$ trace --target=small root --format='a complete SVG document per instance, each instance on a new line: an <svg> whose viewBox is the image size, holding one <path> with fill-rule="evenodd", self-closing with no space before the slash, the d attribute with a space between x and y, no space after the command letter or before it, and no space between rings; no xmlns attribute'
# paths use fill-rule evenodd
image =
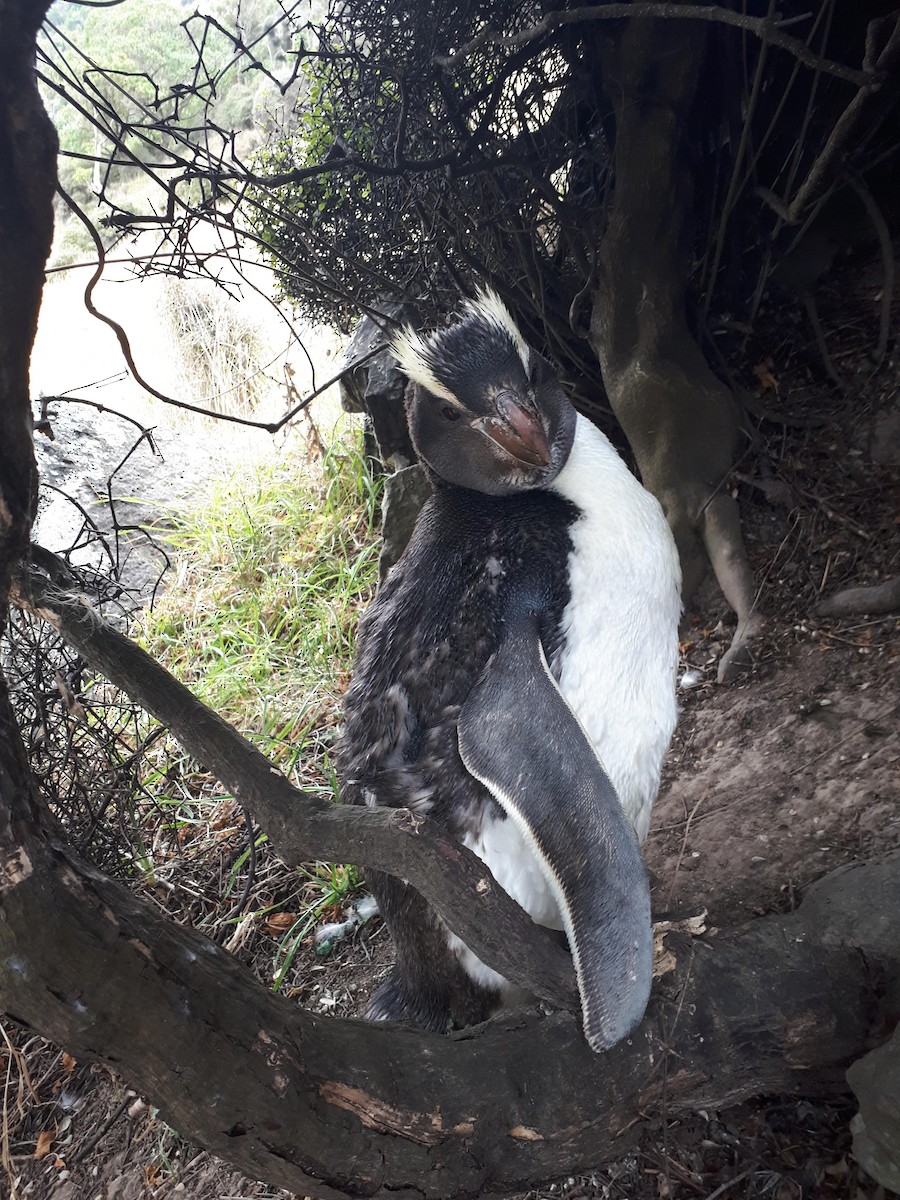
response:
<svg viewBox="0 0 900 1200"><path fill-rule="evenodd" d="M838 617L861 615L881 615L900 609L900 576L873 586L849 588L841 591L827 598L815 606L812 611L815 616Z"/></svg>

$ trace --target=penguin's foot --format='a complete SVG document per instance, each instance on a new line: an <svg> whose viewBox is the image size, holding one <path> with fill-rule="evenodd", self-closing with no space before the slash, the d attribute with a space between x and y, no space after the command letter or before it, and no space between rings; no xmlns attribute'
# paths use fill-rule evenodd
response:
<svg viewBox="0 0 900 1200"><path fill-rule="evenodd" d="M447 977L440 978L437 974L422 979L412 979L397 966L373 994L365 1014L366 1019L406 1022L424 1031L442 1033L480 1023L496 1012L503 1002L500 992L480 985L458 968Z"/></svg>
<svg viewBox="0 0 900 1200"><path fill-rule="evenodd" d="M448 1005L438 995L426 988L411 986L396 969L379 986L370 1000L365 1015L367 1020L385 1020L409 1023L422 1030L443 1033L447 1032L452 1023Z"/></svg>

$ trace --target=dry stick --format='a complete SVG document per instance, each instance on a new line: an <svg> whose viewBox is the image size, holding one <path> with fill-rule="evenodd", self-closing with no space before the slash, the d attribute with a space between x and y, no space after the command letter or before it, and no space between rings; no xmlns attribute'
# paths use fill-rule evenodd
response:
<svg viewBox="0 0 900 1200"><path fill-rule="evenodd" d="M808 319L813 330L816 345L824 368L829 378L844 395L848 394L848 385L838 371L828 349L827 340L819 316L814 294L811 290L807 290L803 296L803 303Z"/></svg>
<svg viewBox="0 0 900 1200"><path fill-rule="evenodd" d="M89 406L102 413L113 416L136 427L147 441L153 454L157 457L162 457L153 438L154 427L146 427L136 419L96 401L67 394L40 397L41 414L40 423L36 428L44 432L42 426L45 422L50 427L50 420L48 410L50 404L57 403L73 403ZM124 371L118 378L126 378ZM50 435L52 439L52 425Z"/></svg>
<svg viewBox="0 0 900 1200"><path fill-rule="evenodd" d="M789 194L799 169L806 136L813 114L821 73L817 70L812 81L800 132L795 142L792 159L784 192L786 198ZM770 234L766 248L764 263L759 275L751 306L751 322L755 320L766 283L770 275L770 266L775 242L784 223L784 218L779 215ZM821 6L819 14L807 37L807 44L811 45L822 17L827 16L821 40L823 51L827 43L834 13L834 0ZM765 134L758 153L762 154L762 146L767 142L801 64L796 62L787 89ZM827 193L810 212L787 252L800 241L817 214L820 206L827 198Z"/></svg>
<svg viewBox="0 0 900 1200"><path fill-rule="evenodd" d="M102 546L110 564L111 569L115 567L116 558L106 537L99 529L82 503L57 485L53 484L44 478L41 482L42 487L57 493L78 510L83 519L83 528L93 535L87 545L98 541ZM71 548L81 548L76 546Z"/></svg>
<svg viewBox="0 0 900 1200"><path fill-rule="evenodd" d="M879 337L874 357L873 375L878 371L886 355L890 336L895 264L891 237L884 217L870 190L861 179L854 178L851 174L849 178L850 186L856 191L865 207L878 236L881 250L883 267L883 279L879 328Z"/></svg>
<svg viewBox="0 0 900 1200"><path fill-rule="evenodd" d="M752 179L757 166L777 126L782 113L790 97L795 82L802 66L800 62L796 60L778 103L766 129L759 140L740 185L740 191L744 190ZM826 14L833 14L833 5L822 4L807 35L805 44L809 47L817 33L821 21Z"/></svg>
<svg viewBox="0 0 900 1200"><path fill-rule="evenodd" d="M706 798L706 795L700 797L693 807L686 820L682 842L677 862L674 870L672 882L667 896L666 905L667 909L671 907L672 901L677 883L677 878L686 848L687 841L693 819L698 809Z"/></svg>
<svg viewBox="0 0 900 1200"><path fill-rule="evenodd" d="M17 585L14 602L46 620L82 657L171 730L183 747L215 774L240 804L248 806L288 864L298 864L314 858L330 861L361 863L405 879L422 894L475 953L507 977L551 1003L576 1012L580 1006L570 957L550 932L534 924L515 901L499 886L483 863L432 820L402 809L337 806L295 788L254 745L208 708L145 651L107 623L79 596L63 593L31 569Z"/></svg>
<svg viewBox="0 0 900 1200"><path fill-rule="evenodd" d="M16 1195L15 1186L16 1177L10 1143L10 1127L9 1096L14 1062L19 1068L19 1077L16 1102L20 1123L23 1116L23 1094L27 1088L33 1102L37 1103L38 1095L30 1077L25 1053L13 1045L1 1020L0 1031L8 1049L6 1075L3 1088L2 1111L0 1118L0 1163L10 1182L10 1193L14 1200Z"/></svg>
<svg viewBox="0 0 900 1200"><path fill-rule="evenodd" d="M725 24L747 31L768 42L789 51L802 63L860 86L876 86L881 82L866 71L858 71L815 55L803 41L780 32L781 28L809 18L809 13L780 23L753 17L724 8L673 3L636 3L607 3L599 7L588 7L551 12L535 25L514 35L506 37L491 29L484 30L452 54L434 57L439 66L453 68L485 44L510 49L535 41L561 26L613 19L647 17L669 19L703 20Z"/></svg>
<svg viewBox="0 0 900 1200"><path fill-rule="evenodd" d="M792 152L792 159L784 189L784 203L786 203L794 184L803 156L807 134L814 114L822 73L817 69L814 73L802 122ZM822 33L821 42L823 50L827 44L833 19L835 0L830 0L825 6L827 17ZM779 232L777 224L773 236Z"/></svg>
<svg viewBox="0 0 900 1200"><path fill-rule="evenodd" d="M722 1184L707 1196L705 1200L718 1200L729 1188L742 1181L753 1173L751 1169L748 1169Z"/></svg>
<svg viewBox="0 0 900 1200"><path fill-rule="evenodd" d="M857 727L836 742L832 743L828 748L802 764L790 772L791 777L795 776L829 755L856 736L869 725L877 723L897 712L898 706L894 705L872 717L860 717L854 718L858 723Z"/></svg>
<svg viewBox="0 0 900 1200"><path fill-rule="evenodd" d="M900 17L897 17L889 40L874 65L874 70L865 71L857 93L838 119L821 152L812 165L805 180L788 207L768 189L758 188L757 193L787 224L795 224L811 198L819 187L826 170L845 144L856 123L869 96L879 89L885 76L900 56ZM874 27L883 25L882 19L869 24L867 38L866 66L870 65Z"/></svg>
<svg viewBox="0 0 900 1200"><path fill-rule="evenodd" d="M134 1095L127 1095L99 1127L78 1150L72 1158L66 1161L71 1165L75 1165L80 1162L90 1154L98 1143L119 1119L134 1100Z"/></svg>

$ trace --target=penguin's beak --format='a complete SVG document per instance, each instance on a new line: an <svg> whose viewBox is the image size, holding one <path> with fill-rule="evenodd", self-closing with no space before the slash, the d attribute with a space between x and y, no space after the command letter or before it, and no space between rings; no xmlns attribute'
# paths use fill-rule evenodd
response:
<svg viewBox="0 0 900 1200"><path fill-rule="evenodd" d="M552 456L546 435L536 412L524 406L511 391L505 390L498 393L493 399L496 416L484 417L474 423L474 427L483 433L504 451L518 461L528 466L545 467L550 464Z"/></svg>

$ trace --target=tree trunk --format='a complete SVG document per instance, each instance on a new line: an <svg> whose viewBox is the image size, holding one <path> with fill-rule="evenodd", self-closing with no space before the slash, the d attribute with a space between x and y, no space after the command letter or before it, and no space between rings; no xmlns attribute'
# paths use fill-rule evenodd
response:
<svg viewBox="0 0 900 1200"><path fill-rule="evenodd" d="M821 1096L842 1088L845 1065L875 1045L900 997L900 858L837 873L815 886L798 913L759 920L742 931L696 940L674 938L677 969L656 985L647 1017L633 1036L605 1055L594 1055L584 1042L576 1016L523 1011L445 1038L381 1024L329 1019L305 1012L265 990L225 952L193 931L167 922L121 887L78 863L56 844L20 824L18 854L0 859L0 1006L12 1016L81 1057L109 1064L154 1104L174 1128L257 1179L313 1196L453 1197L511 1192L563 1173L587 1170L626 1152L647 1115L727 1104L773 1090ZM4 766L0 767L0 792L17 787ZM0 721L9 733L7 706Z"/></svg>
<svg viewBox="0 0 900 1200"><path fill-rule="evenodd" d="M0 628L5 624L10 571L27 549L37 494L37 474L33 451L29 379L30 353L35 334L46 260L51 247L53 226L52 201L56 178L57 135L41 103L33 72L36 33L50 0L0 0Z"/></svg>
<svg viewBox="0 0 900 1200"><path fill-rule="evenodd" d="M719 673L723 680L741 660L762 623L754 609L755 587L742 542L736 504L723 487L731 467L739 428L739 409L729 390L713 375L688 327L685 308L692 179L686 162L685 131L705 56L707 30L702 23L637 19L614 32L597 33L604 84L615 111L615 189L609 225L600 250L600 280L593 302L590 339L599 359L610 403L634 453L645 485L660 500L674 533L682 564L685 600L691 599L710 561L724 593L740 619L735 639Z"/></svg>

